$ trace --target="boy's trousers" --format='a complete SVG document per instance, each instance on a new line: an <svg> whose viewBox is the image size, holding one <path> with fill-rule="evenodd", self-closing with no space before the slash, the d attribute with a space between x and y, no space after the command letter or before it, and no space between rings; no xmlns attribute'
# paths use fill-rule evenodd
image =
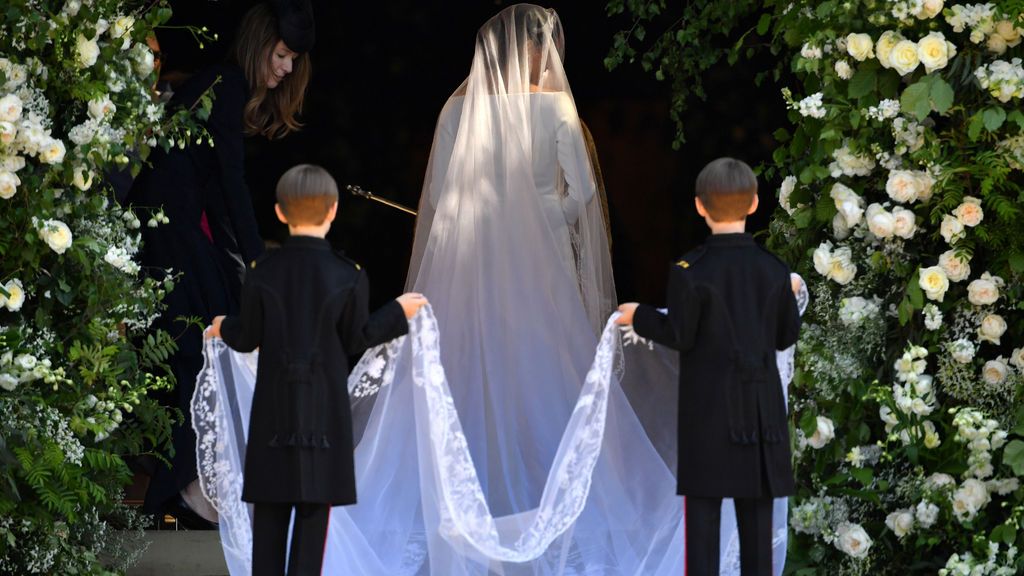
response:
<svg viewBox="0 0 1024 576"><path fill-rule="evenodd" d="M720 529L722 498L707 498L685 497L686 546L685 555L685 576L718 576L720 567ZM772 576L772 534L773 498L769 498L734 499L740 546L741 576Z"/></svg>
<svg viewBox="0 0 1024 576"><path fill-rule="evenodd" d="M321 572L330 512L330 506L326 504L285 504L255 503L254 510L252 576L319 576ZM288 534L293 508L295 512L295 524L292 532L290 552L288 546Z"/></svg>

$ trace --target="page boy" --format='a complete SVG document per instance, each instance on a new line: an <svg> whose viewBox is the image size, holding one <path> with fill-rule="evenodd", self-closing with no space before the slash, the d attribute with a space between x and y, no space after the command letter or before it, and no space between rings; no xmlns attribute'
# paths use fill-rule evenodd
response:
<svg viewBox="0 0 1024 576"><path fill-rule="evenodd" d="M215 318L207 336L219 336L232 348L241 352L260 350L244 469L243 501L254 503L253 550L253 575L278 575L284 574L288 531L293 508L295 517L287 572L289 576L320 574L330 507L356 503L351 413L347 391L348 357L408 332L407 320L428 301L419 294L405 294L370 315L368 311L368 279L358 264L333 251L325 237L336 214L338 202L337 184L323 168L301 164L285 172L276 187L278 218L289 226L290 236L280 249L268 252L254 263L244 282L240 315Z"/></svg>
<svg viewBox="0 0 1024 576"><path fill-rule="evenodd" d="M713 233L702 246L692 251L671 268L667 291L668 315L660 313L653 307L631 303L621 305L619 324L632 324L637 333L680 351L678 447L678 493L684 496L687 576L718 576L721 499L734 497L739 534L742 575L772 575L772 498L794 494L786 410L775 359L776 352L796 343L800 320L787 265L757 245L745 231L746 217L758 208L756 176L747 164L731 158L720 158L707 165L697 177L695 206Z"/></svg>

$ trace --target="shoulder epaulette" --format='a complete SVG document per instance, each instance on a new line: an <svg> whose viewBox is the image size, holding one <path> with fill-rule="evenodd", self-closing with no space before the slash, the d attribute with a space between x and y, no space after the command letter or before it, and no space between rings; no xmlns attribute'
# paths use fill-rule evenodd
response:
<svg viewBox="0 0 1024 576"><path fill-rule="evenodd" d="M705 253L705 249L704 246L699 246L689 252L674 264L683 269L687 269Z"/></svg>
<svg viewBox="0 0 1024 576"><path fill-rule="evenodd" d="M335 256L339 259L351 265L358 271L362 269L359 263L346 256L343 252L339 251L334 251Z"/></svg>
<svg viewBox="0 0 1024 576"><path fill-rule="evenodd" d="M257 266L259 264L266 260L273 252L272 250L266 250L259 256L254 259L248 264L251 269L255 269Z"/></svg>

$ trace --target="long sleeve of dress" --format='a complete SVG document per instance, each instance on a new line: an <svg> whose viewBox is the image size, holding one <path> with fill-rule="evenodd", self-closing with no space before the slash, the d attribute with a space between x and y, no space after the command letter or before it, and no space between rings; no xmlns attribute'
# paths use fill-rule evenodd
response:
<svg viewBox="0 0 1024 576"><path fill-rule="evenodd" d="M458 124L460 107L454 106L450 100L441 112L438 123L432 148L432 155L430 160L429 187L428 193L431 206L436 207L440 197L448 171L455 143L455 128Z"/></svg>
<svg viewBox="0 0 1024 576"><path fill-rule="evenodd" d="M252 281L246 281L242 287L241 309L239 315L226 317L221 324L221 338L233 349L239 352L250 352L260 346L263 333L264 311L258 287Z"/></svg>
<svg viewBox="0 0 1024 576"><path fill-rule="evenodd" d="M569 97L559 97L557 101L557 119L556 142L558 161L568 188L568 194L563 200L563 211L567 224L572 225L577 221L581 213L596 193L596 187L580 120Z"/></svg>
<svg viewBox="0 0 1024 576"><path fill-rule="evenodd" d="M350 355L358 355L367 349L408 333L408 323L400 304L394 299L371 314L368 310L369 286L367 275L360 270L355 290L346 304L338 326L338 330L346 352Z"/></svg>
<svg viewBox="0 0 1024 576"><path fill-rule="evenodd" d="M663 314L652 306L640 305L634 315L634 329L640 336L652 339L661 344L683 352L693 347L699 325L701 308L699 296L688 276L682 268L674 265L670 272L667 290L668 314Z"/></svg>
<svg viewBox="0 0 1024 576"><path fill-rule="evenodd" d="M220 180L221 198L211 201L212 217L217 217L229 224L229 229L245 264L250 263L263 252L263 242L260 236L249 190L244 177L244 132L242 123L243 111L247 99L246 80L241 71L230 70L223 73L220 81L214 88L215 100L206 127L213 139L214 149L218 164L217 176Z"/></svg>

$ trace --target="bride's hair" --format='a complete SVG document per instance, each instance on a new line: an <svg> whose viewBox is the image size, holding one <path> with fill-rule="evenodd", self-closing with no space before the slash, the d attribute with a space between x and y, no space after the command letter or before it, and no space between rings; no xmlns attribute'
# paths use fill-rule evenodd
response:
<svg viewBox="0 0 1024 576"><path fill-rule="evenodd" d="M273 89L267 88L267 78L270 73L272 53L280 37L278 29L278 20L269 4L265 2L255 6L246 13L240 25L232 51L233 60L242 68L250 87L250 97L244 108L243 123L247 135L262 135L270 139L280 138L302 127L296 116L302 109L306 89L311 73L309 53L302 53L294 59L292 71Z"/></svg>

